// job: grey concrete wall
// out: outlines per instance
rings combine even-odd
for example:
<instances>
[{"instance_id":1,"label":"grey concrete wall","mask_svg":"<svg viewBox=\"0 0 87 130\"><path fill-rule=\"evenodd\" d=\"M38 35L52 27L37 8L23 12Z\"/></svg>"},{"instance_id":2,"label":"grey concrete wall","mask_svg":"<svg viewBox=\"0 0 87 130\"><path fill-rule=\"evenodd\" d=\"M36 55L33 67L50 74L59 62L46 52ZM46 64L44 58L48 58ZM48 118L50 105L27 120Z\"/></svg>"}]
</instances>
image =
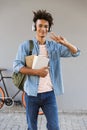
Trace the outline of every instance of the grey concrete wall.
<instances>
[{"instance_id":1,"label":"grey concrete wall","mask_svg":"<svg viewBox=\"0 0 87 130\"><path fill-rule=\"evenodd\" d=\"M52 13L54 18L54 25L52 29L52 31L59 35L61 35L67 38L67 40L74 44L81 49L81 54L82 55L77 58L72 58L62 59L61 62L62 62L63 74L64 81L65 91L64 95L60 96L57 97L58 105L60 110L78 110L87 109L87 105L86 101L87 97L87 87L86 83L87 71L87 62L86 58L87 54L87 25L87 1L85 0L43 0L45 1L40 0L34 1L36 0L29 1L31 0L0 0L0 68L2 67L7 68L12 71L12 66L17 50L18 47L20 43L27 39L31 39L34 35L36 33L31 31L31 30L33 14L32 12L33 10L42 9L46 9ZM12 94L13 93L14 93L13 87L12 90L8 88Z\"/></svg>"}]
</instances>

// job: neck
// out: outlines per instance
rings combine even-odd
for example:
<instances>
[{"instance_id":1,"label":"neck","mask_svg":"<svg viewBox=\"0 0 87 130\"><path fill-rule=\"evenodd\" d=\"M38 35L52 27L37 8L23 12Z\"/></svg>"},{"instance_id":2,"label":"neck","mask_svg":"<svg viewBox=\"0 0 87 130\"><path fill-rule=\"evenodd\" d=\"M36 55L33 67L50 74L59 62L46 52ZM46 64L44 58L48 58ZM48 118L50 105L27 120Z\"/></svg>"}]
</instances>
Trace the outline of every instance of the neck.
<instances>
[{"instance_id":1,"label":"neck","mask_svg":"<svg viewBox=\"0 0 87 130\"><path fill-rule=\"evenodd\" d=\"M39 43L39 44L44 45L46 40L46 38L44 37L37 37L36 35L36 38Z\"/></svg>"}]
</instances>

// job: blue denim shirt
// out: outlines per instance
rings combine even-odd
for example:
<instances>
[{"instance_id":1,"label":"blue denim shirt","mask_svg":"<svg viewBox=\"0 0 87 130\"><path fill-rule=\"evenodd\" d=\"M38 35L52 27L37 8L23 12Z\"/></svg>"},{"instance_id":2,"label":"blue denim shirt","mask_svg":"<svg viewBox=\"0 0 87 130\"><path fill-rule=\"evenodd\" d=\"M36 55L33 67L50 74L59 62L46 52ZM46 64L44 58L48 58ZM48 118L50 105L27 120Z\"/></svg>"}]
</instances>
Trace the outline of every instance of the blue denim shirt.
<instances>
[{"instance_id":1,"label":"blue denim shirt","mask_svg":"<svg viewBox=\"0 0 87 130\"><path fill-rule=\"evenodd\" d=\"M75 57L79 55L80 53L79 49L76 54L72 54L68 48L64 46L53 41L50 41L46 40L46 46L48 53L49 61L50 71L51 83L52 81L54 91L56 95L59 95L64 93L64 89L62 76L61 67L60 58L63 57ZM18 49L18 51L16 57L16 58L13 63L13 71L15 72L19 72L20 69L24 66L25 66L25 58L28 54L29 56L29 49L30 45L28 40L26 41L25 41L21 44L20 45ZM24 86L24 90L28 95L37 96L38 91L39 77L37 76L33 76L27 75L26 80ZM34 47L32 51L32 56L33 54L38 55L39 53L39 49L38 40L37 42L36 38L33 38Z\"/></svg>"}]
</instances>

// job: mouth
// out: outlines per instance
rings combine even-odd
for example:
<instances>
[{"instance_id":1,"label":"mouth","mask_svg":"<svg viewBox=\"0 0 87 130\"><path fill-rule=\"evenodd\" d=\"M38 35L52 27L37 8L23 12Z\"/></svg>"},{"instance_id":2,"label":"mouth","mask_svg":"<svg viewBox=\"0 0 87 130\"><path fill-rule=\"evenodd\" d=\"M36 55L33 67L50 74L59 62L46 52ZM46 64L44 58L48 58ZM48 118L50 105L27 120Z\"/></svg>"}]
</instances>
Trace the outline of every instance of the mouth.
<instances>
[{"instance_id":1,"label":"mouth","mask_svg":"<svg viewBox=\"0 0 87 130\"><path fill-rule=\"evenodd\" d=\"M46 32L41 32L42 35L46 35Z\"/></svg>"}]
</instances>

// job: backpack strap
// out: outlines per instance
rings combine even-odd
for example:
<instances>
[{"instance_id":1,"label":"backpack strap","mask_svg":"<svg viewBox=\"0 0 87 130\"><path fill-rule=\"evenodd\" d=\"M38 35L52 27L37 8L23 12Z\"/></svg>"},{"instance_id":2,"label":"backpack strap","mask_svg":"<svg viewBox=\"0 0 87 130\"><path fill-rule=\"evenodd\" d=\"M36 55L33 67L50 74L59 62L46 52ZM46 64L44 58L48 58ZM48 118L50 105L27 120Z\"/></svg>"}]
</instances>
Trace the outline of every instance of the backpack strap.
<instances>
[{"instance_id":1,"label":"backpack strap","mask_svg":"<svg viewBox=\"0 0 87 130\"><path fill-rule=\"evenodd\" d=\"M30 55L32 55L32 51L34 46L33 41L34 40L29 40L30 46L29 56Z\"/></svg>"}]
</instances>

